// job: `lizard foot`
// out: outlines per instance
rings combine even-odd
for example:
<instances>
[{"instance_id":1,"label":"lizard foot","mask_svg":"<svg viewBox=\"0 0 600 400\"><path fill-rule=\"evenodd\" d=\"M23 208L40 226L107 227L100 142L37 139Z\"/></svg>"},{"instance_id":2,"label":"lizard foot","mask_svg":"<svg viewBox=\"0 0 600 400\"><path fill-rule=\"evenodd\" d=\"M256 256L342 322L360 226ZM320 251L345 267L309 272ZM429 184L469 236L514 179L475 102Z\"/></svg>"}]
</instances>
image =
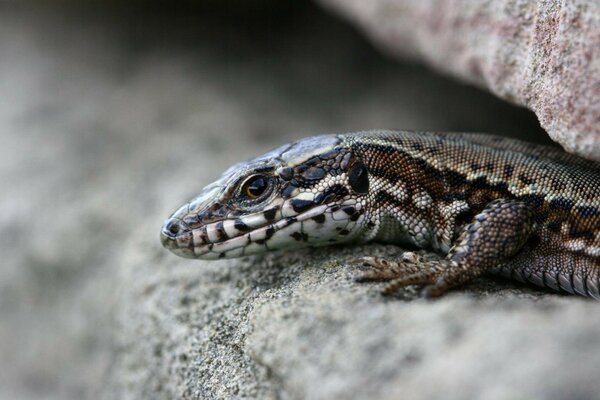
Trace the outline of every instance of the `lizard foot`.
<instances>
[{"instance_id":1,"label":"lizard foot","mask_svg":"<svg viewBox=\"0 0 600 400\"><path fill-rule=\"evenodd\" d=\"M450 261L438 257L437 255L428 253L422 254L418 254L414 252L404 252L400 260L389 260L377 257L361 257L352 262L374 269L359 276L355 279L358 282L384 281L388 283L381 292L385 295L390 295L396 292L400 288L413 285L426 285L422 293L426 297L435 297L438 295L435 289L435 284L437 280L447 268L452 266Z\"/></svg>"}]
</instances>

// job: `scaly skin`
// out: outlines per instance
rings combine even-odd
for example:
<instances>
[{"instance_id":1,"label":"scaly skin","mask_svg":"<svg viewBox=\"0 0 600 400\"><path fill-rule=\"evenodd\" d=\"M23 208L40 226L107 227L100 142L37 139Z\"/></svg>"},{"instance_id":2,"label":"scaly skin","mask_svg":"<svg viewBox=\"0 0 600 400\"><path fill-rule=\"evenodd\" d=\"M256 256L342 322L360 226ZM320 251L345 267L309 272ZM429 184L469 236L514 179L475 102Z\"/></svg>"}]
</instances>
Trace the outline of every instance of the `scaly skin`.
<instances>
[{"instance_id":1,"label":"scaly skin","mask_svg":"<svg viewBox=\"0 0 600 400\"><path fill-rule=\"evenodd\" d=\"M400 131L371 131L308 138L276 149L262 156L231 168L217 181L204 189L199 196L179 209L166 221L160 234L163 245L180 256L207 259L238 257L284 248L376 241L411 245L438 253L439 257L424 257L408 251L398 260L386 260L368 257L359 260L374 269L359 279L391 281L384 292L389 293L408 285L421 285L425 296L434 297L483 273L495 273L548 288L600 299L600 165L549 147L485 134L440 134Z\"/></svg>"}]
</instances>

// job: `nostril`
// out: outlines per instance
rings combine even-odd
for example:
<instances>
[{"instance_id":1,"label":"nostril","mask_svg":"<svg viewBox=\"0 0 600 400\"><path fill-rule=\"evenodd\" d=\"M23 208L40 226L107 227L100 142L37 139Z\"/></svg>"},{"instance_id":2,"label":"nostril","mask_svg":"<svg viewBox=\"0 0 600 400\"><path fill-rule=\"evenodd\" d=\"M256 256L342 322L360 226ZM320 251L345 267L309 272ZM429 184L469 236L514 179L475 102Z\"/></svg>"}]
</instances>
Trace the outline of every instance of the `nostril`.
<instances>
[{"instance_id":1,"label":"nostril","mask_svg":"<svg viewBox=\"0 0 600 400\"><path fill-rule=\"evenodd\" d=\"M169 239L173 240L182 233L183 229L182 222L177 219L169 219L165 224L162 229L162 235L164 240Z\"/></svg>"},{"instance_id":2,"label":"nostril","mask_svg":"<svg viewBox=\"0 0 600 400\"><path fill-rule=\"evenodd\" d=\"M164 224L161 230L161 240L164 245L168 244L170 245L177 240L183 240L183 237L190 234L190 229L188 225L180 219L175 217L170 217Z\"/></svg>"},{"instance_id":3,"label":"nostril","mask_svg":"<svg viewBox=\"0 0 600 400\"><path fill-rule=\"evenodd\" d=\"M178 221L173 220L169 222L166 228L170 234L171 233L172 235L176 235L180 232L181 228L179 223L178 222Z\"/></svg>"}]
</instances>

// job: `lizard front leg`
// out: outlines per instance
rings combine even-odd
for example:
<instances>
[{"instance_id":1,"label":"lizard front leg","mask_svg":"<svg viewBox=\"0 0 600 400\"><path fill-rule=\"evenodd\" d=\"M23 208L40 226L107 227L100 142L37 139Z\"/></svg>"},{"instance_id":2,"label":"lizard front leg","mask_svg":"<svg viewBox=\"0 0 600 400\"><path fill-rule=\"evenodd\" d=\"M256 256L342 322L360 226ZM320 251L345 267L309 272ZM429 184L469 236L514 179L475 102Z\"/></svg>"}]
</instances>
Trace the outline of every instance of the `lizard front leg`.
<instances>
[{"instance_id":1,"label":"lizard front leg","mask_svg":"<svg viewBox=\"0 0 600 400\"><path fill-rule=\"evenodd\" d=\"M426 257L406 252L401 261L395 261L372 258L362 259L363 263L375 269L359 278L359 281L385 280L390 282L384 289L384 294L389 294L404 286L413 285L424 285L422 295L426 297L437 297L452 288L470 281L485 272L508 260L522 248L533 230L532 214L530 206L523 201L499 199L489 203L483 211L475 216L472 221L463 228L450 251L445 258Z\"/></svg>"}]
</instances>

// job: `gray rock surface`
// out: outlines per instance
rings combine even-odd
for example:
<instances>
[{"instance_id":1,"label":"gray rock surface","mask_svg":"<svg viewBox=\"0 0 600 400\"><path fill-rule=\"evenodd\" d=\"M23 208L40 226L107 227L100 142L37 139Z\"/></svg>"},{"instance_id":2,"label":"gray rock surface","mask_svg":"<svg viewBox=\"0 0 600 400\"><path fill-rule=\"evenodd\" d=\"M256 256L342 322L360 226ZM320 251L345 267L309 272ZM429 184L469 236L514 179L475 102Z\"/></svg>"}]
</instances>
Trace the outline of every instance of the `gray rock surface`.
<instances>
[{"instance_id":1,"label":"gray rock surface","mask_svg":"<svg viewBox=\"0 0 600 400\"><path fill-rule=\"evenodd\" d=\"M593 0L502 0L498 1L442 0L318 0L323 4L345 16L358 25L379 45L393 55L417 59L440 71L485 88L500 97L527 107L535 112L542 126L554 140L570 151L600 161L600 2Z\"/></svg>"},{"instance_id":2,"label":"gray rock surface","mask_svg":"<svg viewBox=\"0 0 600 400\"><path fill-rule=\"evenodd\" d=\"M397 247L376 245L280 253L239 260L207 262L180 259L161 249L157 234L166 215L233 163L294 139L319 132L398 127L437 130L486 131L505 134L540 133L533 116L470 87L464 87L413 66L397 64L378 56L358 35L309 5L257 5L241 17L226 7L166 14L134 9L129 12L104 10L6 11L0 15L0 174L0 231L3 239L0 243L0 399L329 398L587 398L597 397L600 360L600 323L595 302L546 293L501 280L484 279L433 303L419 300L410 289L389 300L379 296L379 285L356 285L351 278L361 271L345 262L358 254L398 254Z\"/></svg>"}]
</instances>

